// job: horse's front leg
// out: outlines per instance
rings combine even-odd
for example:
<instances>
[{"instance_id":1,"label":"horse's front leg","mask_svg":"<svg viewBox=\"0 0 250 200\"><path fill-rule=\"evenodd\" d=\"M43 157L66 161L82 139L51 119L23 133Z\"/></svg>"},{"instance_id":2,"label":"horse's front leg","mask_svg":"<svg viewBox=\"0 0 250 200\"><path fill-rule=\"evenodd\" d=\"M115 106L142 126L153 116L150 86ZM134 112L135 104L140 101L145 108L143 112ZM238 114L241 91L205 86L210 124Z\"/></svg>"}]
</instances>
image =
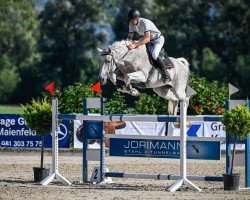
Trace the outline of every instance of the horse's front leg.
<instances>
[{"instance_id":1,"label":"horse's front leg","mask_svg":"<svg viewBox=\"0 0 250 200\"><path fill-rule=\"evenodd\" d=\"M116 85L117 81L117 79L116 75L112 70L109 74L109 78L114 85Z\"/></svg>"},{"instance_id":2,"label":"horse's front leg","mask_svg":"<svg viewBox=\"0 0 250 200\"><path fill-rule=\"evenodd\" d=\"M123 80L124 79L118 79L120 77L117 77L117 81L116 87L117 91L124 93L131 94L131 92L125 84Z\"/></svg>"},{"instance_id":3,"label":"horse's front leg","mask_svg":"<svg viewBox=\"0 0 250 200\"><path fill-rule=\"evenodd\" d=\"M142 70L131 73L125 75L124 77L124 81L126 85L132 96L137 96L139 95L139 91L136 89L132 87L131 83L137 83L146 82L146 78L147 79L142 71L140 71Z\"/></svg>"},{"instance_id":4,"label":"horse's front leg","mask_svg":"<svg viewBox=\"0 0 250 200\"><path fill-rule=\"evenodd\" d=\"M133 88L131 84L130 84L126 86L126 90L130 91L129 92L130 95L131 93L131 95L136 97L140 94L138 90L135 88Z\"/></svg>"}]
</instances>

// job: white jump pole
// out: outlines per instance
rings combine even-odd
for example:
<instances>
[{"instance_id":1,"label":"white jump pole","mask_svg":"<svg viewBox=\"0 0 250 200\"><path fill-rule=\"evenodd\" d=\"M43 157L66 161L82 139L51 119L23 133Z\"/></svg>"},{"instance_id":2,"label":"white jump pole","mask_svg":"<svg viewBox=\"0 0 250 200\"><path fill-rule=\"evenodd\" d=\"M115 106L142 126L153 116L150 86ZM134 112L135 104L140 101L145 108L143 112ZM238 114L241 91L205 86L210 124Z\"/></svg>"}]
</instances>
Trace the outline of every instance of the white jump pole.
<instances>
[{"instance_id":1,"label":"white jump pole","mask_svg":"<svg viewBox=\"0 0 250 200\"><path fill-rule=\"evenodd\" d=\"M58 115L58 99L56 98L57 99L52 99L52 170L50 175L40 182L41 185L46 185L53 181L55 179L56 179L65 185L71 185L71 183L58 172L58 149L59 151L58 144L58 128L59 126L57 117Z\"/></svg>"},{"instance_id":2,"label":"white jump pole","mask_svg":"<svg viewBox=\"0 0 250 200\"><path fill-rule=\"evenodd\" d=\"M187 142L186 133L186 128L187 110L187 106L186 102L180 102L180 179L178 180L167 189L167 191L172 192L176 191L178 189L183 185L184 185L194 190L201 191L201 189L199 188L190 181L187 179L186 168L186 162L187 158L186 147Z\"/></svg>"}]
</instances>

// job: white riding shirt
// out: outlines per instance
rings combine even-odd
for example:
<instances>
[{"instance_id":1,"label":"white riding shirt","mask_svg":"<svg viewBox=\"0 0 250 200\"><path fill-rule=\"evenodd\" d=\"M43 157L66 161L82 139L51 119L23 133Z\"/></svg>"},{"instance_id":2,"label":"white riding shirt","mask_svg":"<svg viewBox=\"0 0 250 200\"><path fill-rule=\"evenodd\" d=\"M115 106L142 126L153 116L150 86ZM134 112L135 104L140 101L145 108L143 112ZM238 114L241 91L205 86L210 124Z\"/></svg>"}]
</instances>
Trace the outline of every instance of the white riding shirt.
<instances>
[{"instance_id":1,"label":"white riding shirt","mask_svg":"<svg viewBox=\"0 0 250 200\"><path fill-rule=\"evenodd\" d=\"M129 26L129 33L133 33L135 32L142 36L144 36L144 33L148 31L150 31L151 35L150 36L150 40L152 40L156 39L160 37L161 33L152 21L148 19L143 18L139 18L138 20L138 24L136 25L134 25L130 23Z\"/></svg>"},{"instance_id":2,"label":"white riding shirt","mask_svg":"<svg viewBox=\"0 0 250 200\"><path fill-rule=\"evenodd\" d=\"M142 36L144 36L144 33L150 31L150 38L152 45L152 52L151 52L153 59L155 59L156 60L162 47L163 47L165 39L164 38L161 34L161 33L152 21L148 19L143 18L139 18L138 20L138 24L137 25L129 24L129 33L135 33L135 32Z\"/></svg>"}]
</instances>

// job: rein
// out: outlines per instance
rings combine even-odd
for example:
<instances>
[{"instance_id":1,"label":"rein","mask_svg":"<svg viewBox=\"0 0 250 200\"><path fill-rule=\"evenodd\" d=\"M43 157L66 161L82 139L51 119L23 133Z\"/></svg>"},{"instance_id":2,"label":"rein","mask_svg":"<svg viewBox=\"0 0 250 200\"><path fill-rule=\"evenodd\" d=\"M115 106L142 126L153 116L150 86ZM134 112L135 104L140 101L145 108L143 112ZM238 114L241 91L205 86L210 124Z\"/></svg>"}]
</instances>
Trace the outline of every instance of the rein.
<instances>
[{"instance_id":1,"label":"rein","mask_svg":"<svg viewBox=\"0 0 250 200\"><path fill-rule=\"evenodd\" d=\"M128 54L129 50L128 48L128 51L118 60L118 64L122 59L124 59L127 54ZM113 57L113 56L112 55L112 57Z\"/></svg>"},{"instance_id":2,"label":"rein","mask_svg":"<svg viewBox=\"0 0 250 200\"><path fill-rule=\"evenodd\" d=\"M108 51L104 51L106 52L102 52L101 55L103 56L107 55L111 55L114 61L115 61L115 60L114 56L113 56L112 52ZM124 59L127 54L128 54L129 50L129 48L126 53L119 59L116 59L118 60L117 63L118 63L123 59ZM115 63L116 63L117 62L115 62Z\"/></svg>"}]
</instances>

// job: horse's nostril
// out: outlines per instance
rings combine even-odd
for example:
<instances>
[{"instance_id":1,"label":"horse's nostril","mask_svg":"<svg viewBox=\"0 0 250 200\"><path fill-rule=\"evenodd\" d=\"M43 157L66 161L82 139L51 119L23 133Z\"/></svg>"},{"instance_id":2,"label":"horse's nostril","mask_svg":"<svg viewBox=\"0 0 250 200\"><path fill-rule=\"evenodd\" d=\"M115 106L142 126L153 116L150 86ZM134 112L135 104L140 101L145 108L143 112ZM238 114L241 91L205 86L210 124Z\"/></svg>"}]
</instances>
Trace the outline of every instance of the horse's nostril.
<instances>
[{"instance_id":1,"label":"horse's nostril","mask_svg":"<svg viewBox=\"0 0 250 200\"><path fill-rule=\"evenodd\" d=\"M104 81L104 78L100 78L97 80L101 83L105 82Z\"/></svg>"},{"instance_id":2,"label":"horse's nostril","mask_svg":"<svg viewBox=\"0 0 250 200\"><path fill-rule=\"evenodd\" d=\"M100 78L99 76L98 81L102 83L103 82L103 78Z\"/></svg>"}]
</instances>

